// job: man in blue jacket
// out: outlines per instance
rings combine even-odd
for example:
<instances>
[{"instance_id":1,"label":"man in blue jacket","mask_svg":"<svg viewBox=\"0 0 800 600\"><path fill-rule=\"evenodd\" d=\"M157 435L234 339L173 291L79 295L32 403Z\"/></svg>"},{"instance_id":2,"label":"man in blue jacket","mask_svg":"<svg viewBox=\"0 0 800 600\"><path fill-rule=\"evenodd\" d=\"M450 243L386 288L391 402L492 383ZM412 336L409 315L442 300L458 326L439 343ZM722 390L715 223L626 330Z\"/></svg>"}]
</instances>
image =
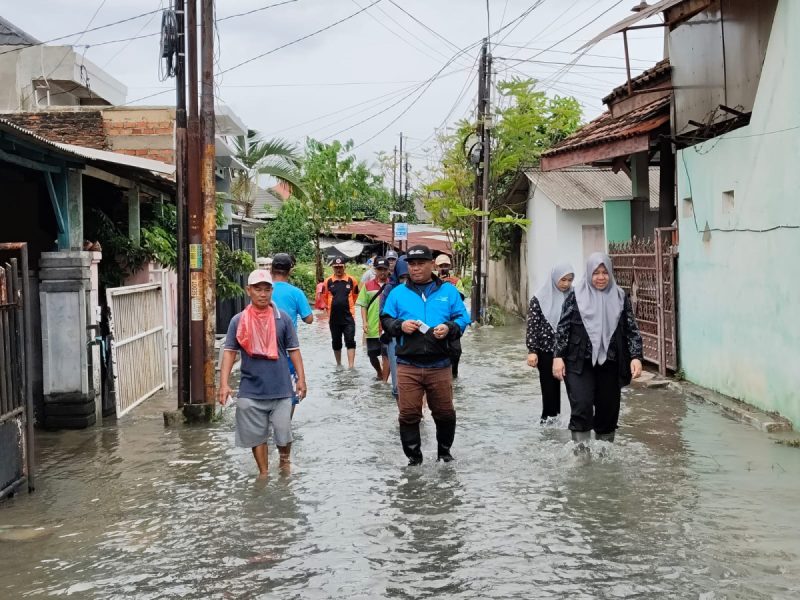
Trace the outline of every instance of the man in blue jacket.
<instances>
[{"instance_id":1,"label":"man in blue jacket","mask_svg":"<svg viewBox=\"0 0 800 600\"><path fill-rule=\"evenodd\" d=\"M410 247L406 256L409 269L409 281L393 289L386 300L381 315L383 329L398 340L396 346L399 397L398 401L401 442L410 465L419 465L423 460L419 427L422 416L423 397L426 396L437 430L438 459L448 463L453 460L450 450L455 436L456 418L452 394L452 376L450 358L450 343L460 338L470 321L458 290L452 284L443 282L433 275L434 265L431 250L422 244Z\"/></svg>"}]
</instances>

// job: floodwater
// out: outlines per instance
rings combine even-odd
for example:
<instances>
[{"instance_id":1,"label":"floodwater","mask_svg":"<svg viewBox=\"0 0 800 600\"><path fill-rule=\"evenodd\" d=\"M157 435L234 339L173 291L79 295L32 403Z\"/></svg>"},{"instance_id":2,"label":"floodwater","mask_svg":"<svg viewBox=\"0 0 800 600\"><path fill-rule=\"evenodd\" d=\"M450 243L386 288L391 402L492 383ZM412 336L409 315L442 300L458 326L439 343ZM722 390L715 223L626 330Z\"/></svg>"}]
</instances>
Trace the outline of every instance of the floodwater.
<instances>
[{"instance_id":1,"label":"floodwater","mask_svg":"<svg viewBox=\"0 0 800 600\"><path fill-rule=\"evenodd\" d=\"M774 444L763 434L727 418L713 408L662 390L633 390L626 395L617 445L596 444L591 461L573 456L564 422L540 427L538 384L526 365L522 327L485 329L469 334L455 392L459 422L452 464L435 464L435 435L429 415L422 431L426 461L420 468L406 468L398 438L395 407L387 386L376 382L361 347L355 371L334 368L324 322L300 328L311 394L295 416L294 470L280 475L273 448L268 481L257 481L250 452L233 447L232 408L211 426L165 429L159 412L173 401L156 398L120 421L88 431L39 434L40 467L37 491L0 504L0 598L50 597L101 598L459 599L630 598L759 599L800 597L800 451Z\"/></svg>"}]
</instances>

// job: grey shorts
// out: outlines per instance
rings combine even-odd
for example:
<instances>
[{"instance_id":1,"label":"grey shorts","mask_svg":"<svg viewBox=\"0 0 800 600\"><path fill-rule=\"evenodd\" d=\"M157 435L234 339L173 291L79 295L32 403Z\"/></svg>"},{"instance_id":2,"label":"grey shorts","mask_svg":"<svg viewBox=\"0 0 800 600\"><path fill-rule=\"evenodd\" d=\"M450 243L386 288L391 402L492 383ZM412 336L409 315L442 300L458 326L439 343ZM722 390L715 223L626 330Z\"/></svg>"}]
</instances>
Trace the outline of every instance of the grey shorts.
<instances>
[{"instance_id":1,"label":"grey shorts","mask_svg":"<svg viewBox=\"0 0 800 600\"><path fill-rule=\"evenodd\" d=\"M273 429L274 442L278 446L285 446L292 442L291 423L291 410L292 402L291 398L287 398L272 400L255 400L241 397L237 400L235 419L236 423L235 434L235 446L251 448L267 443L270 425Z\"/></svg>"}]
</instances>

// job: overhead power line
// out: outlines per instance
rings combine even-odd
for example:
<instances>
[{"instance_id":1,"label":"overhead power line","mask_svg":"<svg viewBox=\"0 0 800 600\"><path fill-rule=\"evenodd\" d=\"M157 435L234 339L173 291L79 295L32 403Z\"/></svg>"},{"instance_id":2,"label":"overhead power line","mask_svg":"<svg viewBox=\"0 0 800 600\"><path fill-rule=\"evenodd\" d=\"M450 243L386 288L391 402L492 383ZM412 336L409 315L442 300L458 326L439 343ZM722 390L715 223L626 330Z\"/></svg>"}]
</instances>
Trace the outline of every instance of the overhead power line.
<instances>
[{"instance_id":1,"label":"overhead power line","mask_svg":"<svg viewBox=\"0 0 800 600\"><path fill-rule=\"evenodd\" d=\"M81 36L96 31L132 21L160 12L161 8L156 10L146 12L131 17L91 28L87 28L81 31L76 32L60 36L43 41L34 43L28 45L16 47L0 52L0 55L21 51L31 47L35 47L70 38L77 36Z\"/></svg>"},{"instance_id":2,"label":"overhead power line","mask_svg":"<svg viewBox=\"0 0 800 600\"><path fill-rule=\"evenodd\" d=\"M267 56L285 48L296 44L328 30L357 16L383 0L375 0L367 6L349 15L313 32L263 53L257 55L219 72L218 75L224 74L239 68L245 65Z\"/></svg>"}]
</instances>

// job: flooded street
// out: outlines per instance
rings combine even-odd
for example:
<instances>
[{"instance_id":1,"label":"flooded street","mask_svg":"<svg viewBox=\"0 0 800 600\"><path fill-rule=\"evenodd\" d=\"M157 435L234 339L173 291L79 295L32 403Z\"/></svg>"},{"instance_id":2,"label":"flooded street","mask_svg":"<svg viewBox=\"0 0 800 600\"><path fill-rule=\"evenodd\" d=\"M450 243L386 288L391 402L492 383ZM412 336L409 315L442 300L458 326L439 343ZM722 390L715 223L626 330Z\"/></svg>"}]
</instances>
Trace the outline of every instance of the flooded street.
<instances>
[{"instance_id":1,"label":"flooded street","mask_svg":"<svg viewBox=\"0 0 800 600\"><path fill-rule=\"evenodd\" d=\"M300 328L310 394L296 413L292 474L279 474L275 449L271 446L269 480L257 482L251 452L233 447L233 408L211 427L164 428L160 410L173 407L170 398L155 399L116 423L81 432L39 433L40 466L37 492L0 504L0 598L67 596L79 598L309 598L376 599L380 598L527 599L640 598L755 599L800 597L800 451L774 444L767 436L722 415L718 410L662 390L628 390L615 447L595 447L591 463L572 456L566 422L539 427L538 381L526 366L522 327L488 328L468 334L455 393L458 421L453 464L436 464L434 426L428 414L423 429L424 466L408 468L398 438L396 408L388 386L376 381L360 344L356 371L334 368L326 322Z\"/></svg>"}]
</instances>

